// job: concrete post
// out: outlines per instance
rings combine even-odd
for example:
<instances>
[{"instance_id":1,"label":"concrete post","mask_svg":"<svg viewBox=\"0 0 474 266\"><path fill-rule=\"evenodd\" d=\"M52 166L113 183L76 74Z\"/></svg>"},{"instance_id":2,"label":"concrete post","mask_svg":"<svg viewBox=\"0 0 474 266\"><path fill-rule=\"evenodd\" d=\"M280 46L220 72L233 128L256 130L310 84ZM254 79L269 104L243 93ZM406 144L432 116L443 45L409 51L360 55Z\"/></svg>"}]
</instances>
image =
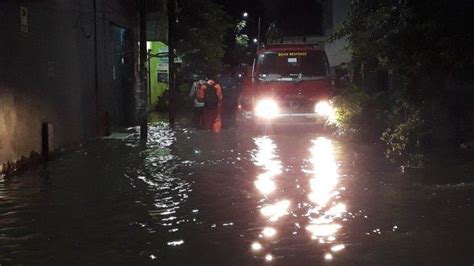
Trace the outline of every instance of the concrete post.
<instances>
[{"instance_id":1,"label":"concrete post","mask_svg":"<svg viewBox=\"0 0 474 266\"><path fill-rule=\"evenodd\" d=\"M175 44L174 37L176 29L176 0L168 0L168 20L169 24L168 41L169 50L168 54L169 58L169 90L170 94L169 105L169 123L173 126L175 122L176 102L176 97L175 68L175 53L174 55Z\"/></svg>"},{"instance_id":2,"label":"concrete post","mask_svg":"<svg viewBox=\"0 0 474 266\"><path fill-rule=\"evenodd\" d=\"M139 124L140 124L140 136L142 140L146 140L148 135L148 102L147 75L147 71L146 67L147 63L147 47L146 24L146 0L139 0L139 31L140 45L139 49L140 63L140 87L143 105L142 107Z\"/></svg>"}]
</instances>

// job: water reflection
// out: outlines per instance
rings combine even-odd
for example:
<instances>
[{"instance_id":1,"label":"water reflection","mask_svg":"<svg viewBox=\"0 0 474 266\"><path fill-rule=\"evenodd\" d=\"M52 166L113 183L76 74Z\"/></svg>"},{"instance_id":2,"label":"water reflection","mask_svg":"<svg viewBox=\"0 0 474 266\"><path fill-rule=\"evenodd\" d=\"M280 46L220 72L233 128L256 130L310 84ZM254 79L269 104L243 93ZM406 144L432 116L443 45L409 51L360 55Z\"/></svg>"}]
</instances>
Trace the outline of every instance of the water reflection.
<instances>
[{"instance_id":1,"label":"water reflection","mask_svg":"<svg viewBox=\"0 0 474 266\"><path fill-rule=\"evenodd\" d=\"M334 157L332 144L331 140L321 137L313 141L313 145L310 150L311 152L311 156L310 161L313 167L312 171L306 171L313 175L310 181L311 192L309 195L309 199L320 207L325 207L329 200L332 198L334 189L338 182L339 176L337 172L337 165Z\"/></svg>"},{"instance_id":2,"label":"water reflection","mask_svg":"<svg viewBox=\"0 0 474 266\"><path fill-rule=\"evenodd\" d=\"M269 262L273 260L273 256L271 254L267 254L265 257L265 260Z\"/></svg>"},{"instance_id":3,"label":"water reflection","mask_svg":"<svg viewBox=\"0 0 474 266\"><path fill-rule=\"evenodd\" d=\"M262 249L262 245L260 243L256 242L255 242L253 243L252 243L251 247L253 251L258 251Z\"/></svg>"},{"instance_id":4,"label":"water reflection","mask_svg":"<svg viewBox=\"0 0 474 266\"><path fill-rule=\"evenodd\" d=\"M331 140L323 137L320 137L312 141L312 146L310 150L311 154L310 162L313 168L304 172L311 174L311 178L309 182L310 190L308 197L311 202L311 207L307 214L309 221L306 229L310 234L312 239L317 240L322 244L326 244L330 245L329 251L338 252L346 247L342 244L337 244L337 233L342 227L339 221L347 211L344 203L338 202L340 191L336 190L339 182L338 166L334 154L334 148ZM327 260L333 260L333 254L327 252L324 257Z\"/></svg>"},{"instance_id":5,"label":"water reflection","mask_svg":"<svg viewBox=\"0 0 474 266\"><path fill-rule=\"evenodd\" d=\"M290 201L288 200L283 200L277 202L273 204L268 204L263 207L260 209L260 213L270 221L272 222L276 222L281 217L289 214L288 209L290 206Z\"/></svg>"},{"instance_id":6,"label":"water reflection","mask_svg":"<svg viewBox=\"0 0 474 266\"><path fill-rule=\"evenodd\" d=\"M254 183L257 190L262 194L264 203L260 209L260 213L267 222L271 223L276 222L279 218L288 214L288 208L290 204L288 200L273 201L273 203L269 202L269 196L278 189L275 180L278 175L282 173L282 165L277 154L277 146L271 138L267 136L254 138L254 142L257 148L253 156L253 161L256 166L260 168L263 172L258 174ZM274 227L268 226L262 229L260 236L264 242L264 239L271 239L277 234L277 230ZM259 242L253 242L250 249L255 252L259 252L265 247ZM273 256L270 254L265 254L264 260L268 262L273 260Z\"/></svg>"},{"instance_id":7,"label":"water reflection","mask_svg":"<svg viewBox=\"0 0 474 266\"><path fill-rule=\"evenodd\" d=\"M148 138L146 145L140 153L142 165L131 165L128 170L129 174L129 178L134 187L138 186L139 189L143 189L143 184L145 187L146 194L150 196L152 202L147 203L141 202L139 204L147 204L150 208L147 213L154 218L154 223L144 225L150 233L154 233L158 230L165 229L169 234L169 239L165 244L169 247L177 247L185 244L185 240L181 238L181 229L184 223L195 222L194 215L190 218L188 213L183 213L182 207L187 201L192 190L192 184L176 172L184 163L176 154L174 147L177 141L177 131L165 123L157 123L150 126ZM194 214L199 211L195 209L190 212ZM137 139L130 139L131 142L137 142Z\"/></svg>"},{"instance_id":8,"label":"water reflection","mask_svg":"<svg viewBox=\"0 0 474 266\"><path fill-rule=\"evenodd\" d=\"M282 241L291 237L298 237L298 232L305 231L309 233L309 241L313 241L321 247L321 255L323 260L332 260L337 252L341 252L345 247L344 243L339 243L337 238L342 227L341 222L347 210L346 204L340 201L341 193L344 189L339 187L340 176L338 172L338 165L335 157L333 143L329 138L319 137L310 142L309 152L310 156L306 161L302 161L303 184L300 172L282 173L283 166L278 151L277 145L268 135L254 139L256 150L253 157L254 163L263 172L256 174L255 187L262 196L259 211L264 221L264 226L260 230L258 241L251 243L251 250L256 253L261 254L263 260L269 262L274 260L274 254L268 253L272 251L272 244ZM296 193L292 193L290 187L296 181ZM280 220L284 218L296 220L289 223ZM300 197L301 193L306 193L305 199ZM284 186L278 188L277 181Z\"/></svg>"},{"instance_id":9,"label":"water reflection","mask_svg":"<svg viewBox=\"0 0 474 266\"><path fill-rule=\"evenodd\" d=\"M124 140L133 145L128 146L117 140L100 141L49 163L50 183L46 184L35 176L23 175L19 178L0 181L0 264L70 264L71 260L81 264L148 264L152 262L167 265L230 264L252 265L265 263L316 265L331 261L340 264L397 264L397 253L385 260L393 241L404 250L416 248L427 254L437 248L424 249L425 239L442 241L447 237L427 234L428 238L418 238L418 219L414 221L402 220L413 217L418 206L394 213L379 213L387 203L401 208L428 195L423 194L416 198L397 190L408 188L377 185L378 170L374 176L365 173L372 165L362 169L354 167L351 154L341 157L340 143L305 133L303 137L291 135L278 135L256 138L229 134L229 143L211 144L212 138L198 132L190 138L179 129L172 130L164 124L150 127L150 140L147 145L139 144L139 138ZM462 225L470 224L466 221L452 225L462 229L449 231L454 239L465 236ZM424 217L428 230L435 228L439 214ZM454 193L446 193L446 197L459 198L467 196L470 190L462 191L456 187ZM463 262L468 261L462 253L468 249L454 250L458 246L454 246L450 254L462 255ZM383 192L389 192L390 199L376 201ZM350 241L358 244L356 249L349 248ZM413 259L408 255L403 261L407 264ZM462 217L464 208L453 214ZM408 200L397 202L405 195L409 196ZM374 215L368 224L366 214ZM195 148L203 151L198 155L194 154ZM360 193L365 187L369 187L371 191ZM358 178L344 178L346 173ZM432 206L424 205L427 214ZM435 198L436 203L445 198ZM416 243L406 241L416 239ZM227 163L236 162L235 166Z\"/></svg>"},{"instance_id":10,"label":"water reflection","mask_svg":"<svg viewBox=\"0 0 474 266\"><path fill-rule=\"evenodd\" d=\"M253 156L255 165L260 167L265 171L258 175L255 184L256 187L262 194L267 195L275 191L276 187L274 178L282 172L282 167L281 162L278 158L276 154L276 145L271 138L265 136L265 137L256 138L255 143L257 147L257 153Z\"/></svg>"},{"instance_id":11,"label":"water reflection","mask_svg":"<svg viewBox=\"0 0 474 266\"><path fill-rule=\"evenodd\" d=\"M270 227L265 227L263 231L262 230L262 235L266 238L271 238L275 236L276 234L276 230L274 228Z\"/></svg>"}]
</instances>

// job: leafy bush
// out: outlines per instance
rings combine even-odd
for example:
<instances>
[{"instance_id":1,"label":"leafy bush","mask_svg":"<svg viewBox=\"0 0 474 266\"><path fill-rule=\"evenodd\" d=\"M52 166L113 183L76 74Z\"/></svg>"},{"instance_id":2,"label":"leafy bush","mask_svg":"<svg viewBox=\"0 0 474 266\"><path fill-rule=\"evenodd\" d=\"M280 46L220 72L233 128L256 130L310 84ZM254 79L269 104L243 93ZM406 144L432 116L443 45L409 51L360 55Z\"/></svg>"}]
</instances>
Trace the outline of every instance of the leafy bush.
<instances>
[{"instance_id":1,"label":"leafy bush","mask_svg":"<svg viewBox=\"0 0 474 266\"><path fill-rule=\"evenodd\" d=\"M337 95L333 99L333 104L335 108L335 117L332 123L338 128L339 134L343 135L347 135L355 133L360 130L360 126L357 122L361 120L361 116L363 112L364 108L370 100L370 96L363 90L361 88L354 85L350 85L345 88Z\"/></svg>"},{"instance_id":2,"label":"leafy bush","mask_svg":"<svg viewBox=\"0 0 474 266\"><path fill-rule=\"evenodd\" d=\"M387 95L384 93L370 93L364 88L351 84L349 84L341 89L333 99L333 104L335 108L335 117L333 120L332 124L336 125L339 134L349 137L371 141L379 138L386 125L386 112L387 105L385 99Z\"/></svg>"},{"instance_id":3,"label":"leafy bush","mask_svg":"<svg viewBox=\"0 0 474 266\"><path fill-rule=\"evenodd\" d=\"M474 50L469 45L474 39L470 24L470 13L464 10L474 7L474 2L469 0L461 0L454 5L450 0L430 1L384 0L380 1L362 0L353 0L348 18L332 35L332 39L347 38L352 56L352 64L357 67L353 72L358 87L344 89L335 99L337 111L336 123L343 133L357 133L360 137L375 133L387 145L386 156L393 162L400 163L406 166L422 166L423 152L431 150L456 146L473 138L474 105L471 104L472 100L474 81ZM370 74L378 71L387 73L386 79L379 79Z\"/></svg>"},{"instance_id":4,"label":"leafy bush","mask_svg":"<svg viewBox=\"0 0 474 266\"><path fill-rule=\"evenodd\" d=\"M420 112L414 108L411 108L406 118L406 120L398 123L392 123L395 128L387 128L382 134L381 140L388 146L385 152L385 157L392 162L401 164L404 166L415 167L419 167L423 165L423 155L421 151L420 137L423 131L423 120L421 119Z\"/></svg>"}]
</instances>

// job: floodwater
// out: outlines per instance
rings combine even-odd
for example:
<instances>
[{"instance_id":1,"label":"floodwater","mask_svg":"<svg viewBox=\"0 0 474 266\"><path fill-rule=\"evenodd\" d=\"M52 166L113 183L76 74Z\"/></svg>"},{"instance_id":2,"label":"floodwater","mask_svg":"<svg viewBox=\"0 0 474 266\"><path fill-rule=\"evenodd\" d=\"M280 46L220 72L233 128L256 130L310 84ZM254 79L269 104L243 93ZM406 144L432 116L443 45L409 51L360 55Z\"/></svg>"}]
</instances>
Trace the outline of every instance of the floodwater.
<instances>
[{"instance_id":1,"label":"floodwater","mask_svg":"<svg viewBox=\"0 0 474 266\"><path fill-rule=\"evenodd\" d=\"M386 165L381 155L367 147L360 147L339 142L327 134L305 129L286 129L268 134L251 132L243 129L226 129L219 135L182 127L171 129L164 123L154 123L150 129L150 138L146 144L139 141L136 128L127 130L130 137L99 140L55 158L46 166L0 181L0 264L93 264L226 265L312 265L327 264L360 265L474 265L474 183L442 185L416 183L400 175L399 171Z\"/></svg>"}]
</instances>

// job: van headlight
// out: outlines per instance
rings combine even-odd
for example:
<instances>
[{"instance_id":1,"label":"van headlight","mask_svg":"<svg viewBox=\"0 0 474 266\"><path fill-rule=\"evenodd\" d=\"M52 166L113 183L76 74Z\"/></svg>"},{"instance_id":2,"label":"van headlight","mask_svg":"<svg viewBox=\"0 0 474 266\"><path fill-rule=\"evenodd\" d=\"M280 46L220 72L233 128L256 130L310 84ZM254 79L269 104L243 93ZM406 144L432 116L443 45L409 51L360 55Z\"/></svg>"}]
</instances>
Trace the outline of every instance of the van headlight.
<instances>
[{"instance_id":1,"label":"van headlight","mask_svg":"<svg viewBox=\"0 0 474 266\"><path fill-rule=\"evenodd\" d=\"M279 110L278 105L275 100L266 99L265 100L261 100L257 101L257 103L255 107L255 112L256 116L267 119L270 119L275 117L279 114Z\"/></svg>"},{"instance_id":2,"label":"van headlight","mask_svg":"<svg viewBox=\"0 0 474 266\"><path fill-rule=\"evenodd\" d=\"M329 101L323 100L321 101L319 101L315 106L315 112L320 115L327 118L334 116L334 109L330 103Z\"/></svg>"}]
</instances>

